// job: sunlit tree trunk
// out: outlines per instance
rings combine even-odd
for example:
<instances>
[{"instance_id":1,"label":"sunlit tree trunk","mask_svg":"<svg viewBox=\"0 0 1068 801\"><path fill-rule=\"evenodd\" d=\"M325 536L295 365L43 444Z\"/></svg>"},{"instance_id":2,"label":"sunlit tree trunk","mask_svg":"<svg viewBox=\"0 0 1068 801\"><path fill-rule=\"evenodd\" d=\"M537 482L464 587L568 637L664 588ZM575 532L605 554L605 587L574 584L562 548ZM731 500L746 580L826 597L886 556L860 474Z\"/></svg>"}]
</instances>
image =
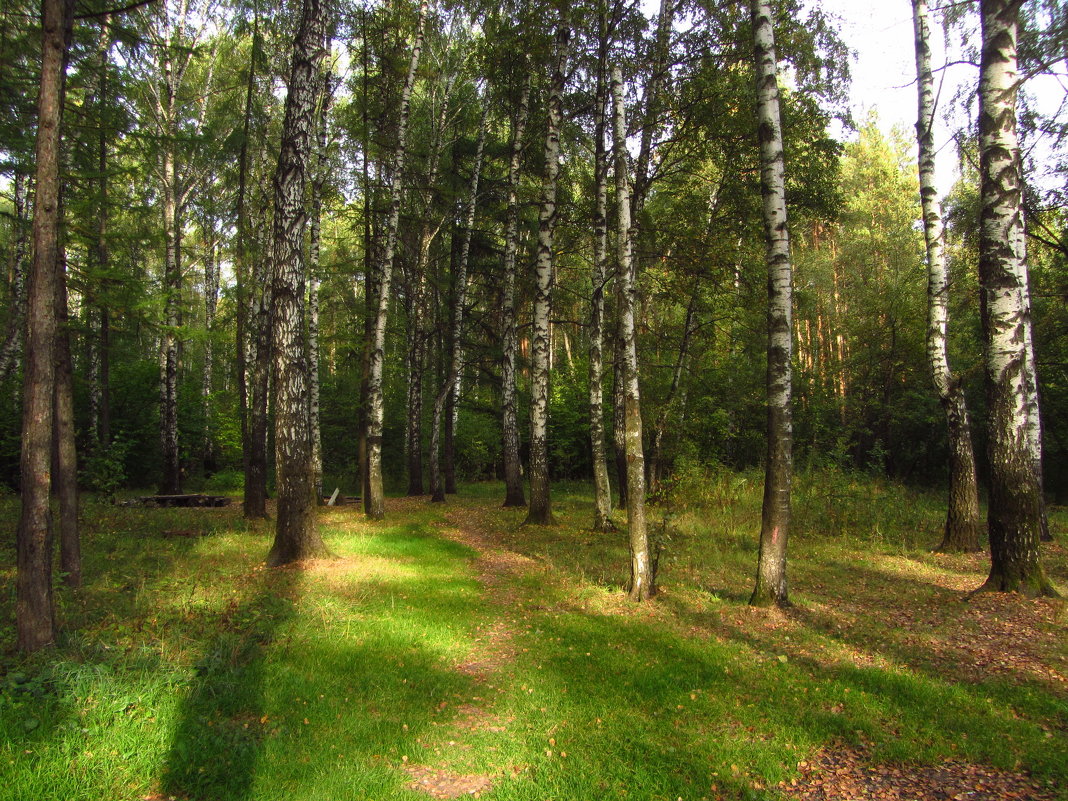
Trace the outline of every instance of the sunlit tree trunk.
<instances>
[{"instance_id":1,"label":"sunlit tree trunk","mask_svg":"<svg viewBox=\"0 0 1068 801\"><path fill-rule=\"evenodd\" d=\"M443 483L440 466L440 439L442 416L446 406L446 400L451 397L459 377L462 364L462 342L464 309L466 300L468 263L477 207L479 186L486 139L488 105L484 102L480 123L468 203L466 210L460 256L455 279L452 321L451 351L445 381L435 399L432 425L430 455L432 501L444 502L446 488Z\"/></svg>"},{"instance_id":2,"label":"sunlit tree trunk","mask_svg":"<svg viewBox=\"0 0 1068 801\"><path fill-rule=\"evenodd\" d=\"M52 581L52 533L50 503L55 371L53 348L56 331L55 299L60 230L59 178L63 85L73 0L42 0L42 54L36 147L36 193L33 220L33 258L28 278L20 474L21 510L16 536L16 628L18 649L31 652L53 643L55 636L55 616Z\"/></svg>"},{"instance_id":3,"label":"sunlit tree trunk","mask_svg":"<svg viewBox=\"0 0 1068 801\"><path fill-rule=\"evenodd\" d=\"M787 581L787 540L791 518L792 443L792 278L785 192L785 174L773 26L769 0L754 0L752 6L757 92L758 135L761 153L761 183L768 278L767 349L767 450L757 580L749 603L756 605L788 605Z\"/></svg>"},{"instance_id":4,"label":"sunlit tree trunk","mask_svg":"<svg viewBox=\"0 0 1068 801\"><path fill-rule=\"evenodd\" d=\"M561 24L556 33L556 50L547 102L548 121L545 144L545 174L542 191L535 272L532 338L530 433L530 501L526 523L545 525L554 524L551 508L547 439L550 353L550 321L554 259L554 234L557 212L557 187L560 168L560 129L562 117L562 96L565 78L564 68L569 30Z\"/></svg>"},{"instance_id":5,"label":"sunlit tree trunk","mask_svg":"<svg viewBox=\"0 0 1068 801\"><path fill-rule=\"evenodd\" d=\"M517 350L517 329L515 295L519 238L518 228L519 214L518 193L524 133L529 114L530 81L529 72L522 89L512 134L508 181L507 217L503 259L502 320L502 443L505 484L505 507L525 506L519 451L520 446L516 404Z\"/></svg>"},{"instance_id":6,"label":"sunlit tree trunk","mask_svg":"<svg viewBox=\"0 0 1068 801\"><path fill-rule=\"evenodd\" d=\"M632 242L629 169L626 142L627 135L621 69L616 65L612 67L611 84L613 103L615 170L618 218L617 244L621 307L619 311L624 364L626 432L625 449L627 464L627 513L631 562L630 570L629 599L642 602L655 594L655 567L651 553L645 514L645 472L635 322L637 299L636 275Z\"/></svg>"},{"instance_id":7,"label":"sunlit tree trunk","mask_svg":"<svg viewBox=\"0 0 1068 801\"><path fill-rule=\"evenodd\" d=\"M273 234L272 310L274 326L274 388L277 512L275 540L266 562L274 566L325 554L326 550L318 532L314 496L311 434L308 411L308 356L304 341L303 316L306 270L303 246L306 215L304 194L314 134L321 59L323 55L326 24L326 0L304 0L302 17L295 41L283 123L281 148L274 182L275 190Z\"/></svg>"},{"instance_id":8,"label":"sunlit tree trunk","mask_svg":"<svg viewBox=\"0 0 1068 801\"><path fill-rule=\"evenodd\" d=\"M594 141L594 172L595 194L593 221L593 257L591 279L590 336L589 355L589 400L590 428L595 494L595 501L593 529L597 531L611 531L614 527L611 518L612 502L606 455L603 404L603 363L605 288L608 279L607 260L607 177L608 167L605 140L607 131L606 110L608 95L606 70L607 48L606 14L602 12L598 64Z\"/></svg>"},{"instance_id":9,"label":"sunlit tree trunk","mask_svg":"<svg viewBox=\"0 0 1068 801\"><path fill-rule=\"evenodd\" d=\"M1016 128L1017 61L1016 55L1018 2L1010 0L981 0L982 47L979 98L980 173L981 193L979 268L989 422L988 464L989 474L989 502L988 523L991 551L991 570L982 590L1012 591L1034 596L1056 594L1044 572L1040 561L1041 511L1040 484L1028 432L1034 413L1028 388L1030 324L1027 294L1028 275L1020 244L1022 237L1021 177Z\"/></svg>"},{"instance_id":10,"label":"sunlit tree trunk","mask_svg":"<svg viewBox=\"0 0 1068 801\"><path fill-rule=\"evenodd\" d=\"M407 77L401 94L397 138L392 166L393 182L390 192L390 212L385 234L385 243L381 260L377 266L376 288L378 301L369 344L368 409L367 432L367 481L364 503L366 515L374 520L384 517L384 500L382 466L382 436L384 416L383 387L383 369L386 325L393 265L399 223L403 177L407 154L407 133L412 93L423 45L428 5L428 0L421 1Z\"/></svg>"},{"instance_id":11,"label":"sunlit tree trunk","mask_svg":"<svg viewBox=\"0 0 1068 801\"><path fill-rule=\"evenodd\" d=\"M948 509L943 538L938 551L978 551L982 525L979 507L976 468L969 418L962 383L953 375L948 361L947 336L949 309L949 278L944 249L944 229L940 202L935 183L935 153L933 128L935 108L929 37L927 0L913 0L913 12L918 83L918 116L917 129L920 190L928 261L928 307L927 350L935 388L946 415L950 450L949 456L950 482Z\"/></svg>"}]
</instances>

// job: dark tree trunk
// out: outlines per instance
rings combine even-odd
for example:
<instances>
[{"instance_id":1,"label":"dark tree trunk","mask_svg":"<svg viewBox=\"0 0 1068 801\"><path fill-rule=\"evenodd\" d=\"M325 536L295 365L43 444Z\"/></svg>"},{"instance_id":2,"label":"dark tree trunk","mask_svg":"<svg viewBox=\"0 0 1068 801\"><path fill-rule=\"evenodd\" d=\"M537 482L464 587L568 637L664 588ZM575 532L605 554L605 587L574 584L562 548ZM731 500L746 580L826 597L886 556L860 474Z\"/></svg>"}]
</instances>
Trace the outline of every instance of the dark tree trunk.
<instances>
[{"instance_id":1,"label":"dark tree trunk","mask_svg":"<svg viewBox=\"0 0 1068 801\"><path fill-rule=\"evenodd\" d=\"M36 198L33 222L33 259L28 280L23 400L21 468L21 512L17 530L16 624L18 649L31 652L53 643L55 636L55 615L52 581L52 536L50 507L53 407L55 388L54 342L56 333L55 288L60 235L59 178L63 86L73 0L42 0L42 64L38 109Z\"/></svg>"},{"instance_id":2,"label":"dark tree trunk","mask_svg":"<svg viewBox=\"0 0 1068 801\"><path fill-rule=\"evenodd\" d=\"M8 322L4 341L0 349L0 381L4 381L17 365L23 350L26 320L27 290L25 257L26 253L26 177L20 172L16 170L13 181L13 222L14 228L9 260L10 264L9 269L12 279Z\"/></svg>"},{"instance_id":3,"label":"dark tree trunk","mask_svg":"<svg viewBox=\"0 0 1068 801\"><path fill-rule=\"evenodd\" d=\"M78 515L77 458L75 435L72 364L70 347L68 302L66 286L66 257L61 243L56 264L55 294L56 312L56 334L54 346L55 372L55 390L53 406L53 453L52 458L53 490L58 502L59 518L60 568L66 586L81 587L82 574Z\"/></svg>"},{"instance_id":4,"label":"dark tree trunk","mask_svg":"<svg viewBox=\"0 0 1068 801\"><path fill-rule=\"evenodd\" d=\"M274 370L277 513L275 540L266 562L272 567L322 555L327 552L317 529L313 477L313 452L308 413L308 357L304 339L304 302L306 282L304 239L306 216L304 197L314 133L321 58L323 54L327 13L325 0L304 0L301 21L295 40L283 123L281 148L274 183L272 306L274 329Z\"/></svg>"}]
</instances>

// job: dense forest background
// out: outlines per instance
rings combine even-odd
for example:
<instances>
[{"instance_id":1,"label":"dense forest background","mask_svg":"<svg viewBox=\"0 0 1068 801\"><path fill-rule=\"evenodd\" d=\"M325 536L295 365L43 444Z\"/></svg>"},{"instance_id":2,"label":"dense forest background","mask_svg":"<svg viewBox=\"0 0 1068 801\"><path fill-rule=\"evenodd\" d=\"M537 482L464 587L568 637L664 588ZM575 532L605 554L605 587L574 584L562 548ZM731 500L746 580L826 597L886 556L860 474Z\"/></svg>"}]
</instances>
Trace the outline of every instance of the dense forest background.
<instances>
[{"instance_id":1,"label":"dense forest background","mask_svg":"<svg viewBox=\"0 0 1068 801\"><path fill-rule=\"evenodd\" d=\"M162 483L161 407L166 401L168 348L177 353L177 434L182 488L239 489L269 248L274 175L295 17L251 2L158 1L119 14L79 3L67 71L63 157L64 236L80 479L85 488L106 492ZM423 486L436 397L449 372L458 294L462 299L460 391L443 418L457 480L476 480L501 474L502 256L506 243L511 138L522 95L531 98L518 184L518 416L525 454L534 276L549 76L560 9L534 1L515 6L448 5L430 8L413 90L404 176L393 175L397 119L419 9L404 1L363 6L341 1L332 14L332 37L317 104L322 122L313 195L320 226L305 302L316 310L323 486L359 494L358 437L369 309L368 269L383 246L392 185L403 187L384 367L383 465L388 488L417 491ZM591 300L597 291L606 299L605 423L613 449L613 332L618 304L612 285L594 286L598 113L598 74L607 56L622 68L633 163L638 342L647 467L654 496L663 480L707 462L749 468L764 459L765 282L749 12L736 4L666 3L660 10L592 2L569 6L550 344L549 465L553 479L591 477L589 407ZM790 219L795 267L795 453L798 464L867 471L927 487L945 484L947 459L946 423L930 381L925 348L926 278L913 131L882 132L877 118L847 119L848 47L818 5L784 1L776 6ZM0 407L0 481L19 487L20 347L33 190L35 118L41 47L34 4L13 0L0 11L0 253L4 266ZM1025 160L1034 329L1042 403L1047 493L1061 501L1068 497L1068 275L1062 163ZM984 417L976 269L978 184L974 130L960 130L955 146L963 177L945 191L951 283L950 355L976 419ZM1050 67L1050 39L1064 31L1058 4L1025 4L1021 52L1025 72ZM1026 111L1021 126L1025 147L1042 137L1057 154L1063 122ZM974 39L977 21L958 8L944 20L949 36ZM856 126L845 144L827 133L833 118ZM456 266L469 246L466 286L459 292ZM481 176L470 229L467 207L476 170Z\"/></svg>"}]
</instances>

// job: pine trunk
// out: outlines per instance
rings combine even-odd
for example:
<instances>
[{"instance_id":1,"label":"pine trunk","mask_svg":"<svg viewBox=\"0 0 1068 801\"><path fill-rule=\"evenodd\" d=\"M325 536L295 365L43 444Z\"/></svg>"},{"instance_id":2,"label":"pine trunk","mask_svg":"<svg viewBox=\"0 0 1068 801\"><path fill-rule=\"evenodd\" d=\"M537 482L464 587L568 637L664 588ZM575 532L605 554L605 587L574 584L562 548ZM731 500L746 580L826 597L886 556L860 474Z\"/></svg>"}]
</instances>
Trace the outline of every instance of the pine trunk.
<instances>
[{"instance_id":1,"label":"pine trunk","mask_svg":"<svg viewBox=\"0 0 1068 801\"><path fill-rule=\"evenodd\" d=\"M792 445L792 275L785 192L785 176L773 25L769 0L754 0L752 6L757 92L758 135L761 153L761 183L768 277L767 348L767 448L758 569L750 604L784 606L789 603L787 581L787 541L791 518Z\"/></svg>"},{"instance_id":2,"label":"pine trunk","mask_svg":"<svg viewBox=\"0 0 1068 801\"><path fill-rule=\"evenodd\" d=\"M52 532L50 503L55 371L53 348L56 332L55 299L60 230L60 154L63 86L70 25L73 12L73 0L44 0L42 4L42 54L36 146L36 194L33 221L33 258L27 286L27 317L23 390L22 447L20 458L21 510L17 531L16 624L18 650L30 653L55 642L55 615L52 581Z\"/></svg>"},{"instance_id":3,"label":"pine trunk","mask_svg":"<svg viewBox=\"0 0 1068 801\"><path fill-rule=\"evenodd\" d=\"M991 570L983 590L1019 592L1031 596L1056 594L1044 572L1040 561L1041 509L1040 486L1028 434L1034 412L1028 390L1030 323L1027 300L1027 266L1021 257L1022 219L1019 150L1016 128L1017 59L1016 54L1018 2L1010 0L981 0L982 50L980 71L979 114L981 196L979 262L981 311L985 342L986 384L989 415L988 467L990 484L988 522L991 551Z\"/></svg>"},{"instance_id":4,"label":"pine trunk","mask_svg":"<svg viewBox=\"0 0 1068 801\"><path fill-rule=\"evenodd\" d=\"M949 456L950 484L947 515L942 541L937 550L952 552L979 551L979 539L983 529L979 507L976 466L968 413L962 384L954 377L948 361L947 338L949 299L949 277L944 251L944 229L940 202L935 184L934 108L934 85L930 52L927 0L913 0L913 10L918 86L918 116L917 129L920 191L928 262L928 307L927 350L934 386L946 415L950 451Z\"/></svg>"},{"instance_id":5,"label":"pine trunk","mask_svg":"<svg viewBox=\"0 0 1068 801\"><path fill-rule=\"evenodd\" d=\"M504 507L525 506L519 450L520 446L516 404L517 352L517 327L515 297L515 289L517 274L518 229L519 215L518 192L524 134L529 114L530 78L528 74L523 86L512 135L508 183L508 203L503 260L502 319L502 450L505 485Z\"/></svg>"},{"instance_id":6,"label":"pine trunk","mask_svg":"<svg viewBox=\"0 0 1068 801\"><path fill-rule=\"evenodd\" d=\"M326 25L326 1L304 0L302 17L295 41L283 123L281 148L274 183L272 313L274 324L274 387L277 513L275 540L266 562L275 566L324 555L326 550L317 528L314 489L313 451L308 411L308 355L305 347L303 317L306 282L306 267L303 248L306 217L304 195L314 134L321 59L323 54Z\"/></svg>"},{"instance_id":7,"label":"pine trunk","mask_svg":"<svg viewBox=\"0 0 1068 801\"><path fill-rule=\"evenodd\" d=\"M407 133L412 93L423 45L428 5L428 0L421 0L409 67L400 102L400 112L393 163L393 182L390 192L390 212L385 234L385 244L376 279L377 301L369 346L366 494L364 503L367 516L374 519L385 517L382 466L382 435L384 418L383 373L385 338L392 272L398 232L404 172L407 155Z\"/></svg>"},{"instance_id":8,"label":"pine trunk","mask_svg":"<svg viewBox=\"0 0 1068 801\"><path fill-rule=\"evenodd\" d=\"M557 187L560 168L560 134L565 55L569 31L561 25L557 30L555 59L547 103L547 128L545 144L545 177L543 182L535 270L531 376L530 439L530 503L525 524L550 525L554 523L551 507L547 440L550 357L550 322L554 260L554 234L557 211Z\"/></svg>"},{"instance_id":9,"label":"pine trunk","mask_svg":"<svg viewBox=\"0 0 1068 801\"><path fill-rule=\"evenodd\" d=\"M66 256L61 242L56 263L55 293L56 333L54 344L55 376L55 389L53 405L53 451L52 456L53 492L58 502L59 522L60 568L65 585L80 588L82 572L78 518L77 454L76 449L72 362L70 345L68 299L66 285Z\"/></svg>"}]
</instances>

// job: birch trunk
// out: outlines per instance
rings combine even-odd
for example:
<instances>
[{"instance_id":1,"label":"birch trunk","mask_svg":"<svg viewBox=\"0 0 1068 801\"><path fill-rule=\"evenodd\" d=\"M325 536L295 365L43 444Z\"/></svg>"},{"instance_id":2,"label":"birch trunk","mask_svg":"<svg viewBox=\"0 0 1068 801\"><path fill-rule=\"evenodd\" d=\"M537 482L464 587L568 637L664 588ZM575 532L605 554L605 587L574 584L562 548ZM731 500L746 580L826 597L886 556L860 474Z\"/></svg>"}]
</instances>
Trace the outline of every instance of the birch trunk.
<instances>
[{"instance_id":1,"label":"birch trunk","mask_svg":"<svg viewBox=\"0 0 1068 801\"><path fill-rule=\"evenodd\" d=\"M468 262L477 206L479 186L486 139L488 104L484 103L481 117L469 197L465 217L465 224L458 267L455 279L454 299L452 319L451 350L447 375L434 403L430 450L430 460L431 474L430 479L431 501L444 502L446 489L443 485L440 466L440 438L442 415L445 410L447 400L454 397L453 393L458 381L462 364L462 346L463 318L466 301Z\"/></svg>"},{"instance_id":2,"label":"birch trunk","mask_svg":"<svg viewBox=\"0 0 1068 801\"><path fill-rule=\"evenodd\" d=\"M56 334L55 291L60 231L60 150L65 66L73 8L73 0L44 0L42 7L42 55L36 145L36 193L33 220L33 258L28 280L20 469L21 510L16 536L16 627L18 650L31 653L53 643L55 636L55 616L52 581L52 533L50 501L55 373L53 346Z\"/></svg>"},{"instance_id":3,"label":"birch trunk","mask_svg":"<svg viewBox=\"0 0 1068 801\"><path fill-rule=\"evenodd\" d=\"M390 212L385 234L385 243L376 281L378 300L369 348L367 447L367 487L364 504L367 516L373 519L384 518L384 501L382 467L382 434L384 418L383 389L383 369L386 325L393 265L399 222L404 171L407 155L407 133L412 93L423 45L428 6L428 0L421 0L409 67L400 102L400 111L393 163L393 184L390 191Z\"/></svg>"},{"instance_id":4,"label":"birch trunk","mask_svg":"<svg viewBox=\"0 0 1068 801\"><path fill-rule=\"evenodd\" d=\"M545 144L545 175L542 192L535 273L531 374L530 499L526 524L549 525L554 523L551 507L547 439L550 355L550 322L554 259L554 234L557 211L557 187L560 168L560 133L566 50L569 31L561 24L556 33L556 50L547 104L547 128Z\"/></svg>"},{"instance_id":5,"label":"birch trunk","mask_svg":"<svg viewBox=\"0 0 1068 801\"><path fill-rule=\"evenodd\" d=\"M253 361L249 330L252 305L249 299L250 280L248 263L249 243L247 204L248 174L248 146L251 128L252 102L255 85L255 60L259 31L258 6L254 5L252 42L246 82L242 135L238 165L238 183L236 203L236 239L233 252L236 287L236 364L242 444L242 463L245 487L242 513L247 517L262 517L265 512L265 501L257 506L250 497L252 462L251 401L249 383L249 365Z\"/></svg>"},{"instance_id":6,"label":"birch trunk","mask_svg":"<svg viewBox=\"0 0 1068 801\"><path fill-rule=\"evenodd\" d=\"M332 97L329 72L323 73L320 87L321 99L318 118L314 160L314 177L312 184L311 217L310 223L307 308L308 312L307 341L309 377L309 405L308 410L312 452L312 484L317 501L323 497L323 471L320 414L320 334L319 277L321 257L321 222L322 198L327 172L327 117Z\"/></svg>"},{"instance_id":7,"label":"birch trunk","mask_svg":"<svg viewBox=\"0 0 1068 801\"><path fill-rule=\"evenodd\" d=\"M206 244L204 270L205 316L206 333L201 393L202 397L204 422L203 465L205 474L212 474L215 469L215 450L213 408L212 398L214 379L214 359L213 336L218 303L219 283L219 265L216 255L216 245L213 225L208 224L206 228Z\"/></svg>"},{"instance_id":8,"label":"birch trunk","mask_svg":"<svg viewBox=\"0 0 1068 801\"><path fill-rule=\"evenodd\" d=\"M950 450L949 457L950 484L947 517L939 551L962 552L979 550L979 541L982 528L979 506L975 458L971 435L971 426L962 384L953 374L948 360L947 337L949 310L949 277L944 250L944 229L940 201L935 183L935 153L933 129L935 107L929 36L928 8L925 0L913 0L913 11L918 87L918 117L917 126L919 182L928 262L928 307L927 350L934 386L946 416Z\"/></svg>"},{"instance_id":9,"label":"birch trunk","mask_svg":"<svg viewBox=\"0 0 1068 801\"><path fill-rule=\"evenodd\" d=\"M277 509L276 534L267 562L271 567L326 554L326 549L317 530L313 480L311 436L308 409L308 356L304 340L303 315L306 275L303 245L306 214L304 195L309 157L312 151L321 60L323 55L327 13L325 0L304 0L300 25L295 39L282 133L282 142L274 184L272 310L274 322L274 388Z\"/></svg>"},{"instance_id":10,"label":"birch trunk","mask_svg":"<svg viewBox=\"0 0 1068 801\"><path fill-rule=\"evenodd\" d=\"M181 205L178 196L176 158L172 142L166 146L163 165L164 181L164 234L166 242L164 282L165 302L165 317L161 345L160 437L162 457L163 474L159 490L160 494L179 494L181 490L178 432L178 348L179 307L181 290L181 244L182 228Z\"/></svg>"},{"instance_id":11,"label":"birch trunk","mask_svg":"<svg viewBox=\"0 0 1068 801\"><path fill-rule=\"evenodd\" d=\"M623 352L625 391L625 452L627 464L627 514L631 563L628 596L633 601L645 601L656 593L654 560L650 547L645 515L645 476L635 322L637 292L632 244L629 167L626 145L627 132L623 99L623 84L620 67L616 65L612 67L611 86L613 101L615 170L618 215L617 242L621 306L620 311L620 329Z\"/></svg>"},{"instance_id":12,"label":"birch trunk","mask_svg":"<svg viewBox=\"0 0 1068 801\"><path fill-rule=\"evenodd\" d=\"M1057 594L1045 574L1040 561L1041 509L1040 484L1028 432L1035 412L1028 387L1030 326L1027 299L1027 269L1020 245L1023 225L1019 149L1016 128L1017 59L1016 55L1018 2L1010 0L981 0L982 50L980 71L979 112L981 200L979 269L989 420L988 466L990 479L988 521L991 552L991 572L981 590L1018 592L1031 596Z\"/></svg>"},{"instance_id":13,"label":"birch trunk","mask_svg":"<svg viewBox=\"0 0 1068 801\"><path fill-rule=\"evenodd\" d=\"M520 98L512 135L508 182L508 205L503 258L502 347L502 449L505 485L504 507L525 506L519 451L520 447L516 405L516 387L517 329L515 299L515 290L517 266L519 206L518 193L524 134L529 114L530 78L528 73Z\"/></svg>"},{"instance_id":14,"label":"birch trunk","mask_svg":"<svg viewBox=\"0 0 1068 801\"><path fill-rule=\"evenodd\" d=\"M785 174L773 27L770 0L752 0L752 15L757 91L756 106L761 157L761 183L768 277L767 350L767 452L757 577L750 604L788 606L787 567L787 541L791 518L792 445L792 367L792 275L785 192Z\"/></svg>"},{"instance_id":15,"label":"birch trunk","mask_svg":"<svg viewBox=\"0 0 1068 801\"><path fill-rule=\"evenodd\" d=\"M272 332L272 288L270 280L273 258L261 240L252 273L253 293L250 298L249 318L251 323L250 341L249 412L249 442L245 478L243 513L246 518L266 518L268 460L267 456L268 420L268 397L270 389L270 375ZM256 239L262 240L262 233Z\"/></svg>"},{"instance_id":16,"label":"birch trunk","mask_svg":"<svg viewBox=\"0 0 1068 801\"><path fill-rule=\"evenodd\" d=\"M594 144L595 201L593 219L594 230L591 287L589 367L589 389L590 431L595 491L594 530L603 532L615 530L611 519L612 501L606 456L603 405L603 386L604 296L607 279L607 154L605 142L607 124L606 111L608 90L606 73L607 45L606 18L602 15L597 81Z\"/></svg>"}]
</instances>

